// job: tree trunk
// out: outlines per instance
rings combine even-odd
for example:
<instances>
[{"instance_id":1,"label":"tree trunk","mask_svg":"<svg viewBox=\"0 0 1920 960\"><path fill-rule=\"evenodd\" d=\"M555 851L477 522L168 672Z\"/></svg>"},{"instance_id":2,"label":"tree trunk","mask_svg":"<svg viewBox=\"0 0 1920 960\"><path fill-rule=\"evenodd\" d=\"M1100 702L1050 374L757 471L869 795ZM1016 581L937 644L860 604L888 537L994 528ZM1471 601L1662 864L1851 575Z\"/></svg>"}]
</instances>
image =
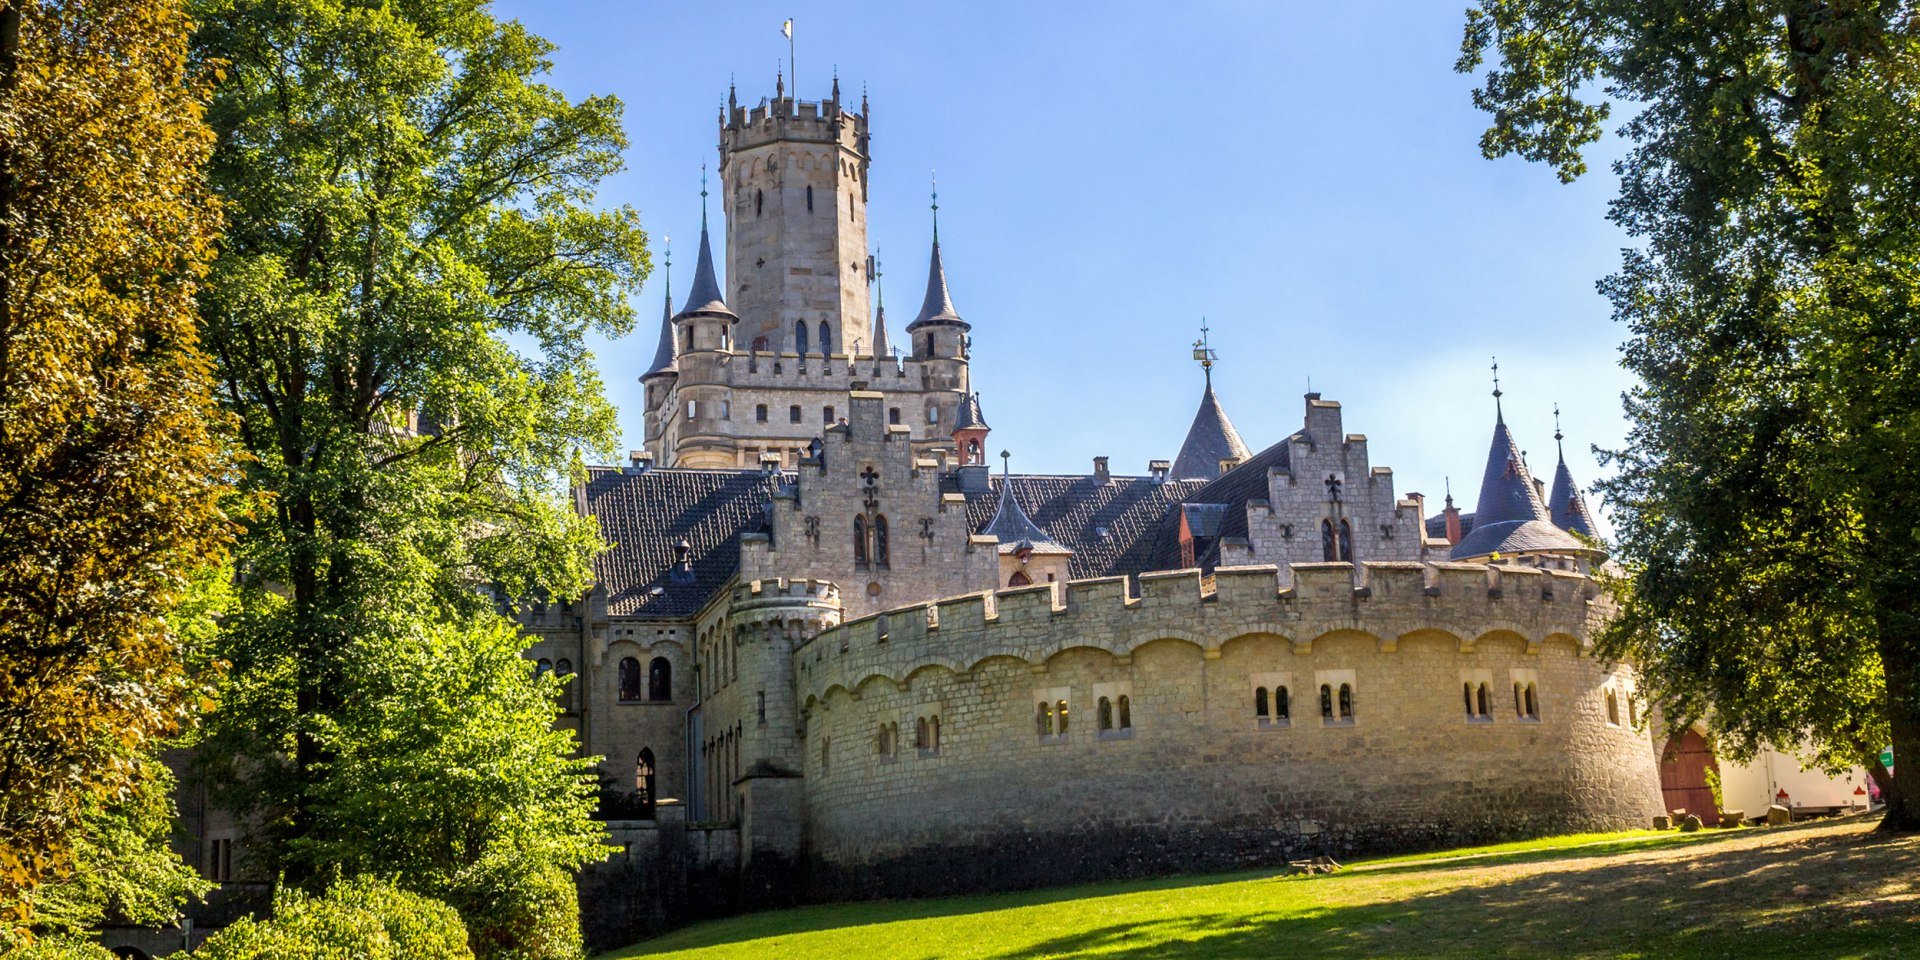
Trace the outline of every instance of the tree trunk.
<instances>
[{"instance_id":1,"label":"tree trunk","mask_svg":"<svg viewBox=\"0 0 1920 960\"><path fill-rule=\"evenodd\" d=\"M1920 774L1914 773L1916 760L1920 760L1920 672L1920 617L1913 594L1898 583L1891 589L1883 590L1878 615L1882 664L1886 679L1886 708L1895 760L1890 790L1886 790L1887 808L1879 829L1896 832L1920 831Z\"/></svg>"}]
</instances>

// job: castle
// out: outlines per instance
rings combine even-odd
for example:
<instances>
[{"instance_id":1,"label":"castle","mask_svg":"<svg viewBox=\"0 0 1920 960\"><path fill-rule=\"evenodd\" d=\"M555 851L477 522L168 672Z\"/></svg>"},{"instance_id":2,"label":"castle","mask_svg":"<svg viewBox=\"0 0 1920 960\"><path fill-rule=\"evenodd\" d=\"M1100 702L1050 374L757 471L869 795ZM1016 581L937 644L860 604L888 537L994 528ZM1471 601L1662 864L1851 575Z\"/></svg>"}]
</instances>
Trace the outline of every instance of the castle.
<instances>
[{"instance_id":1,"label":"castle","mask_svg":"<svg viewBox=\"0 0 1920 960\"><path fill-rule=\"evenodd\" d=\"M1638 827L1663 812L1654 751L1640 730L1633 669L1592 657L1590 639L1609 611L1590 573L1601 560L1585 505L1562 459L1550 490L1535 479L1498 411L1476 511L1429 510L1420 494L1402 494L1333 401L1307 394L1300 429L1254 452L1240 439L1208 380L1178 457L1128 477L1097 457L1085 476L1018 475L992 463L985 399L970 389L971 327L950 296L936 220L922 305L897 334L870 300L874 277L867 249L868 107L842 104L837 85L821 103L777 95L749 108L730 98L720 120L718 166L726 287L703 221L694 279L677 310L669 297L645 383L645 441L626 465L593 468L573 496L610 543L588 598L524 611L539 668L572 674L562 716L613 785L630 872L663 899L661 861L755 901L799 897L916 894L1280 860L1307 851L1408 847L1557 830Z\"/></svg>"}]
</instances>

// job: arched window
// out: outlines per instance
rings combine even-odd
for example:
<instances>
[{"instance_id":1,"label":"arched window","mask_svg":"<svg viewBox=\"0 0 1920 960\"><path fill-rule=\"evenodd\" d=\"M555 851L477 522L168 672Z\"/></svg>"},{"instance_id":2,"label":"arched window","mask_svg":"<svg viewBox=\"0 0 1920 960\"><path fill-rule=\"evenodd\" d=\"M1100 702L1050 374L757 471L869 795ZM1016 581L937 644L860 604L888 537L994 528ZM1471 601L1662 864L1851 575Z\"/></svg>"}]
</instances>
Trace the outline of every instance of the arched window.
<instances>
[{"instance_id":1,"label":"arched window","mask_svg":"<svg viewBox=\"0 0 1920 960\"><path fill-rule=\"evenodd\" d=\"M929 424L938 424L940 421L940 409L936 406L930 406L927 411L927 419Z\"/></svg>"},{"instance_id":2,"label":"arched window","mask_svg":"<svg viewBox=\"0 0 1920 960\"><path fill-rule=\"evenodd\" d=\"M1339 525L1338 559L1342 562L1352 562L1353 558L1352 549L1352 530L1350 522L1343 519Z\"/></svg>"},{"instance_id":3,"label":"arched window","mask_svg":"<svg viewBox=\"0 0 1920 960\"><path fill-rule=\"evenodd\" d=\"M769 421L769 410L767 404L757 404L755 410L755 420L762 423Z\"/></svg>"},{"instance_id":4,"label":"arched window","mask_svg":"<svg viewBox=\"0 0 1920 960\"><path fill-rule=\"evenodd\" d=\"M553 672L553 664L548 658L541 658L537 660L535 671L536 676L543 676Z\"/></svg>"},{"instance_id":5,"label":"arched window","mask_svg":"<svg viewBox=\"0 0 1920 960\"><path fill-rule=\"evenodd\" d=\"M809 212L813 212L814 208L813 188L810 184L805 190L806 207Z\"/></svg>"},{"instance_id":6,"label":"arched window","mask_svg":"<svg viewBox=\"0 0 1920 960\"><path fill-rule=\"evenodd\" d=\"M1330 721L1334 719L1334 704L1332 688L1327 684L1322 684L1320 688L1320 708L1323 721Z\"/></svg>"},{"instance_id":7,"label":"arched window","mask_svg":"<svg viewBox=\"0 0 1920 960\"><path fill-rule=\"evenodd\" d=\"M1484 682L1479 685L1477 695L1479 715L1484 716L1490 716L1490 685Z\"/></svg>"},{"instance_id":8,"label":"arched window","mask_svg":"<svg viewBox=\"0 0 1920 960\"><path fill-rule=\"evenodd\" d=\"M573 712L573 683L570 678L574 671L571 659L563 659L557 661L555 667L555 675L563 681L558 695L562 712Z\"/></svg>"},{"instance_id":9,"label":"arched window","mask_svg":"<svg viewBox=\"0 0 1920 960\"><path fill-rule=\"evenodd\" d=\"M1009 579L1008 585L1010 588L1031 585L1032 581L1027 572L1023 570L1018 570L1013 573Z\"/></svg>"},{"instance_id":10,"label":"arched window","mask_svg":"<svg viewBox=\"0 0 1920 960\"><path fill-rule=\"evenodd\" d=\"M1463 696L1465 704L1465 710L1468 717L1473 717L1477 716L1475 708L1472 684L1463 682Z\"/></svg>"},{"instance_id":11,"label":"arched window","mask_svg":"<svg viewBox=\"0 0 1920 960\"><path fill-rule=\"evenodd\" d=\"M1632 694L1628 693L1627 698L1629 724L1636 726L1638 722L1637 713L1637 703Z\"/></svg>"},{"instance_id":12,"label":"arched window","mask_svg":"<svg viewBox=\"0 0 1920 960\"><path fill-rule=\"evenodd\" d=\"M937 753L941 746L941 723L939 715L936 715L930 718L930 736L931 742L930 751Z\"/></svg>"},{"instance_id":13,"label":"arched window","mask_svg":"<svg viewBox=\"0 0 1920 960\"><path fill-rule=\"evenodd\" d=\"M802 423L802 408L798 405L791 405L789 412L790 423Z\"/></svg>"},{"instance_id":14,"label":"arched window","mask_svg":"<svg viewBox=\"0 0 1920 960\"><path fill-rule=\"evenodd\" d=\"M1332 562L1337 559L1337 549L1333 524L1331 520L1323 520L1322 529L1323 561Z\"/></svg>"},{"instance_id":15,"label":"arched window","mask_svg":"<svg viewBox=\"0 0 1920 960\"><path fill-rule=\"evenodd\" d=\"M968 463L975 464L983 462L981 458L981 448L978 440L970 440L968 450Z\"/></svg>"},{"instance_id":16,"label":"arched window","mask_svg":"<svg viewBox=\"0 0 1920 960\"><path fill-rule=\"evenodd\" d=\"M878 726L877 747L877 753L883 757L890 756L893 748L888 724L883 723Z\"/></svg>"},{"instance_id":17,"label":"arched window","mask_svg":"<svg viewBox=\"0 0 1920 960\"><path fill-rule=\"evenodd\" d=\"M1339 706L1340 720L1351 720L1354 715L1354 701L1352 685L1343 683L1339 689Z\"/></svg>"},{"instance_id":18,"label":"arched window","mask_svg":"<svg viewBox=\"0 0 1920 960\"><path fill-rule=\"evenodd\" d=\"M656 657L650 662L648 680L648 699L655 701L668 701L672 699L671 684L671 663L664 657Z\"/></svg>"},{"instance_id":19,"label":"arched window","mask_svg":"<svg viewBox=\"0 0 1920 960\"><path fill-rule=\"evenodd\" d=\"M1523 718L1527 716L1527 711L1524 697L1522 684L1516 681L1513 688L1514 696L1514 702L1517 715Z\"/></svg>"},{"instance_id":20,"label":"arched window","mask_svg":"<svg viewBox=\"0 0 1920 960\"><path fill-rule=\"evenodd\" d=\"M832 333L827 321L822 320L818 324L820 352L824 355L832 355Z\"/></svg>"},{"instance_id":21,"label":"arched window","mask_svg":"<svg viewBox=\"0 0 1920 960\"><path fill-rule=\"evenodd\" d=\"M853 522L854 559L856 563L864 565L868 562L868 550L867 525L864 515L856 515Z\"/></svg>"},{"instance_id":22,"label":"arched window","mask_svg":"<svg viewBox=\"0 0 1920 960\"><path fill-rule=\"evenodd\" d=\"M872 525L873 545L873 558L876 565L883 567L889 566L890 560L888 521L884 515L874 517Z\"/></svg>"},{"instance_id":23,"label":"arched window","mask_svg":"<svg viewBox=\"0 0 1920 960\"><path fill-rule=\"evenodd\" d=\"M1056 720L1058 733L1063 736L1068 732L1068 700L1061 699L1056 702Z\"/></svg>"},{"instance_id":24,"label":"arched window","mask_svg":"<svg viewBox=\"0 0 1920 960\"><path fill-rule=\"evenodd\" d=\"M1049 737L1055 734L1054 719L1050 702L1040 701L1037 706L1036 718L1037 732L1040 737Z\"/></svg>"},{"instance_id":25,"label":"arched window","mask_svg":"<svg viewBox=\"0 0 1920 960\"><path fill-rule=\"evenodd\" d=\"M635 792L641 820L654 820L657 789L655 756L649 748L643 748L638 755L635 771Z\"/></svg>"},{"instance_id":26,"label":"arched window","mask_svg":"<svg viewBox=\"0 0 1920 960\"><path fill-rule=\"evenodd\" d=\"M1279 686L1274 689L1274 715L1276 720L1288 720L1290 716L1290 695L1287 687Z\"/></svg>"},{"instance_id":27,"label":"arched window","mask_svg":"<svg viewBox=\"0 0 1920 960\"><path fill-rule=\"evenodd\" d=\"M1103 696L1097 701L1097 722L1099 731L1110 731L1115 729L1114 707L1111 698Z\"/></svg>"},{"instance_id":28,"label":"arched window","mask_svg":"<svg viewBox=\"0 0 1920 960\"><path fill-rule=\"evenodd\" d=\"M830 767L831 756L830 751L831 740L830 736L823 736L821 740L820 751L820 764L822 772L826 772Z\"/></svg>"},{"instance_id":29,"label":"arched window","mask_svg":"<svg viewBox=\"0 0 1920 960\"><path fill-rule=\"evenodd\" d=\"M1256 718L1262 720L1270 719L1269 693L1267 687L1258 687L1255 691L1254 701Z\"/></svg>"},{"instance_id":30,"label":"arched window","mask_svg":"<svg viewBox=\"0 0 1920 960\"><path fill-rule=\"evenodd\" d=\"M928 718L923 716L916 719L916 740L915 745L917 750L926 750L931 748L932 738L931 728Z\"/></svg>"},{"instance_id":31,"label":"arched window","mask_svg":"<svg viewBox=\"0 0 1920 960\"><path fill-rule=\"evenodd\" d=\"M1130 696L1123 694L1117 699L1118 719L1118 727L1122 730L1131 730L1130 707Z\"/></svg>"},{"instance_id":32,"label":"arched window","mask_svg":"<svg viewBox=\"0 0 1920 960\"><path fill-rule=\"evenodd\" d=\"M1539 715L1536 684L1529 682L1525 689L1525 706L1526 716L1532 719L1538 719Z\"/></svg>"},{"instance_id":33,"label":"arched window","mask_svg":"<svg viewBox=\"0 0 1920 960\"><path fill-rule=\"evenodd\" d=\"M809 330L804 320L797 320L795 324L795 334L796 352L803 357L809 352Z\"/></svg>"},{"instance_id":34,"label":"arched window","mask_svg":"<svg viewBox=\"0 0 1920 960\"><path fill-rule=\"evenodd\" d=\"M637 701L642 699L642 682L639 662L634 657L626 657L620 661L618 669L618 698L622 701Z\"/></svg>"},{"instance_id":35,"label":"arched window","mask_svg":"<svg viewBox=\"0 0 1920 960\"><path fill-rule=\"evenodd\" d=\"M756 189L755 197L756 217L761 216L763 212L764 204L764 194L762 190Z\"/></svg>"}]
</instances>

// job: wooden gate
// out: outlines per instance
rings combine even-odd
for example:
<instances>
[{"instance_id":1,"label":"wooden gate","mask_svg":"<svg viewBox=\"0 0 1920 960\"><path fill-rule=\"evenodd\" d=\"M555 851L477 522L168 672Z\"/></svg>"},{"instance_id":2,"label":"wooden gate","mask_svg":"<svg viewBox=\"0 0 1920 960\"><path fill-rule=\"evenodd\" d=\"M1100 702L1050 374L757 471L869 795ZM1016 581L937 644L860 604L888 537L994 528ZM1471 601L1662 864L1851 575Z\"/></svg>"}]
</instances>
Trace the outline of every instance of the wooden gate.
<instances>
[{"instance_id":1,"label":"wooden gate","mask_svg":"<svg viewBox=\"0 0 1920 960\"><path fill-rule=\"evenodd\" d=\"M1688 730L1669 740L1661 754L1660 775L1665 807L1670 811L1683 809L1689 813L1698 816L1706 826L1718 825L1719 815L1707 777L1709 771L1717 772L1717 763L1708 744L1697 731Z\"/></svg>"}]
</instances>

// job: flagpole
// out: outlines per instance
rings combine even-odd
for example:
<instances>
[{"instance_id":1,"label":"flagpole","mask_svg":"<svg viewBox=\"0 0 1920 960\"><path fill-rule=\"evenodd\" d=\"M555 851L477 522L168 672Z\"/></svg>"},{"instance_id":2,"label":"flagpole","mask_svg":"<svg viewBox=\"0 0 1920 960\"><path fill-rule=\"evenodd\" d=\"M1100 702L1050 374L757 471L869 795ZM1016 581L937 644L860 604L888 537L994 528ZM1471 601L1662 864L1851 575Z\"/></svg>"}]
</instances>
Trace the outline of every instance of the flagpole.
<instances>
[{"instance_id":1,"label":"flagpole","mask_svg":"<svg viewBox=\"0 0 1920 960\"><path fill-rule=\"evenodd\" d=\"M799 99L797 77L797 66L795 62L795 43L792 28L792 18L788 18L786 22L786 32L790 47L789 62L789 73L793 81L794 97L797 106Z\"/></svg>"}]
</instances>

